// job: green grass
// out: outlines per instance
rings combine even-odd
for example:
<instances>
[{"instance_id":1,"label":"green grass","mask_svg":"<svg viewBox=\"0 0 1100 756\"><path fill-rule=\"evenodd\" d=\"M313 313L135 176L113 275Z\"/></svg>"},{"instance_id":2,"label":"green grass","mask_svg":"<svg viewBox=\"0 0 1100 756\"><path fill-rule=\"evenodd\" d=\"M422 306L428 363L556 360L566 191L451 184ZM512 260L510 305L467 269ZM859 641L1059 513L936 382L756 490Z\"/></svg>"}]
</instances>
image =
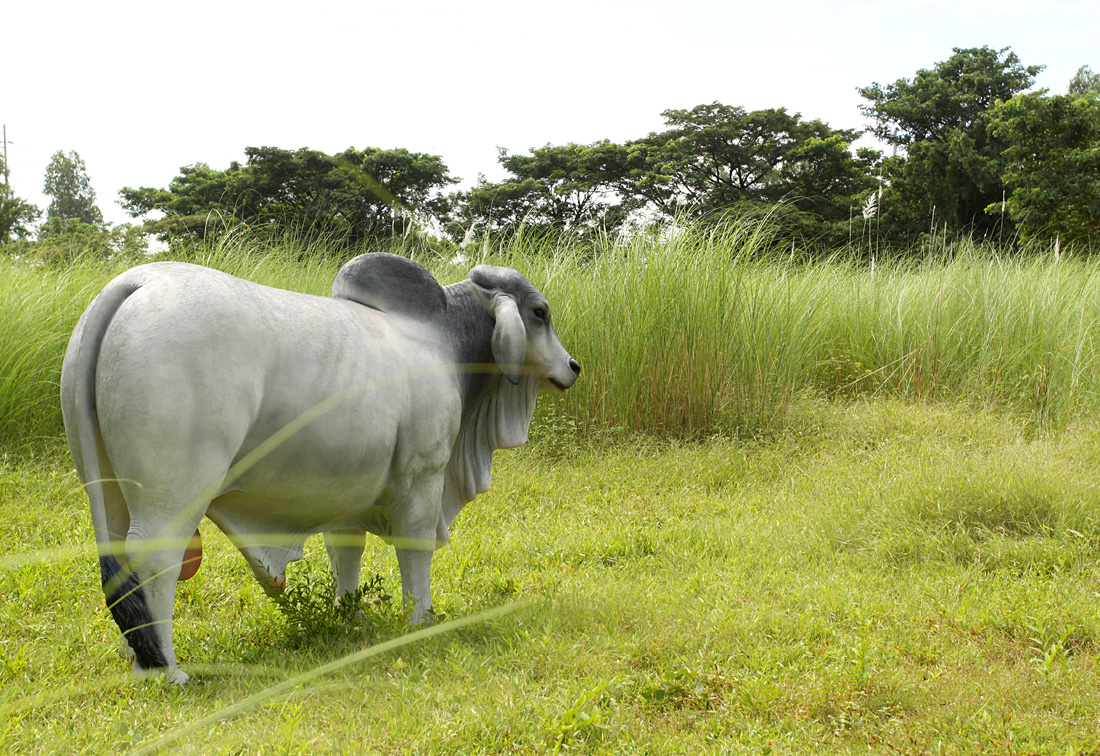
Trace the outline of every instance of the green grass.
<instances>
[{"instance_id":1,"label":"green grass","mask_svg":"<svg viewBox=\"0 0 1100 756\"><path fill-rule=\"evenodd\" d=\"M60 453L0 468L0 679L0 748L6 753L553 753L1085 753L1100 750L1100 508L1100 422L1084 419L1038 439L1016 415L975 410L964 404L799 400L786 429L767 439L689 443L643 440L585 448L546 443L498 454L492 490L464 511L433 569L438 607L449 619L476 620L471 626L401 645L406 629L375 615L309 640L263 595L242 559L213 528L206 529L207 559L197 578L181 585L176 612L177 652L195 680L184 690L127 677L98 585L84 496ZM364 571L398 585L393 552L376 539L369 542ZM320 540L313 539L289 580L321 581L327 568ZM369 648L384 650L319 677L311 670ZM518 606L489 622L476 622L478 611Z\"/></svg>"}]
</instances>

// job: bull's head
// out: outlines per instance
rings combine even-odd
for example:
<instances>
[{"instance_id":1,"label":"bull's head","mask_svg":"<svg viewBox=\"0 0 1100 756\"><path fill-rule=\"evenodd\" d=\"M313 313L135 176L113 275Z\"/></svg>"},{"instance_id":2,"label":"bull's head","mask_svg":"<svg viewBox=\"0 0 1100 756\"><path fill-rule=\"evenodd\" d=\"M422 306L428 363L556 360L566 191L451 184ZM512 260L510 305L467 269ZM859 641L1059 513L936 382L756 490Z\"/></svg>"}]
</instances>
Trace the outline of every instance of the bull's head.
<instances>
[{"instance_id":1,"label":"bull's head","mask_svg":"<svg viewBox=\"0 0 1100 756\"><path fill-rule=\"evenodd\" d=\"M491 344L494 360L511 383L517 385L523 375L535 377L554 390L563 391L573 385L580 372L580 366L563 347L554 330L548 301L524 276L513 269L490 265L478 265L468 274L468 279L480 288L487 298L495 321Z\"/></svg>"}]
</instances>

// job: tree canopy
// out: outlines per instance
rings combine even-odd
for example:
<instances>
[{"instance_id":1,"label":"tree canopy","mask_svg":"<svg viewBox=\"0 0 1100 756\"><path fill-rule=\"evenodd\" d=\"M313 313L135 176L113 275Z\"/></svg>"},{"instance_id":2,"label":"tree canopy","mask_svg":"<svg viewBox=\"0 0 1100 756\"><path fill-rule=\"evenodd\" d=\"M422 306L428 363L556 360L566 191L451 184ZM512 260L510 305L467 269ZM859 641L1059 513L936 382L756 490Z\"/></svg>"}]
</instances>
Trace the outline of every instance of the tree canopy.
<instances>
[{"instance_id":1,"label":"tree canopy","mask_svg":"<svg viewBox=\"0 0 1100 756\"><path fill-rule=\"evenodd\" d=\"M1042 66L1024 66L1010 49L980 48L954 48L952 56L931 69L920 69L914 77L885 85L876 83L858 90L871 104L860 106L863 113L874 121L870 131L881 140L902 150L902 154L883 161L883 174L888 186L882 203L883 229L895 239L913 239L935 224L959 233L991 232L1003 219L988 215L984 209L1003 198L1004 144L990 130L991 109L1000 101L1006 101L1029 88Z\"/></svg>"},{"instance_id":2,"label":"tree canopy","mask_svg":"<svg viewBox=\"0 0 1100 756\"><path fill-rule=\"evenodd\" d=\"M539 234L568 232L582 234L616 226L623 222L620 200L612 194L621 169L622 147L605 140L590 145L568 144L530 149L529 155L510 154L504 149L499 149L499 162L512 175L501 183L486 182L483 177L472 189L451 195L450 227L453 236L460 238L473 228L493 234L508 233L523 227L527 233Z\"/></svg>"},{"instance_id":3,"label":"tree canopy","mask_svg":"<svg viewBox=\"0 0 1100 756\"><path fill-rule=\"evenodd\" d=\"M1076 98L1084 97L1092 95L1096 96L1100 96L1100 74L1092 71L1090 67L1086 65L1079 68L1069 85L1068 90L1069 95Z\"/></svg>"},{"instance_id":4,"label":"tree canopy","mask_svg":"<svg viewBox=\"0 0 1100 756\"><path fill-rule=\"evenodd\" d=\"M120 192L122 205L135 218L158 212L163 216L150 222L149 228L167 237L201 234L212 218L222 217L308 235L320 235L349 244L402 235L415 226L443 213L447 203L438 191L455 182L439 157L400 149L350 148L335 156L304 148L293 151L272 147L247 147L245 165L234 161L224 172L201 163L183 167L167 188L125 188Z\"/></svg>"},{"instance_id":5,"label":"tree canopy","mask_svg":"<svg viewBox=\"0 0 1100 756\"><path fill-rule=\"evenodd\" d=\"M808 121L783 109L752 111L716 102L686 110L665 110L666 130L621 145L605 140L590 144L547 145L518 156L501 149L499 161L511 176L500 184L482 181L470 191L454 195L453 232L457 238L472 227L495 232L520 226L541 231L566 231L575 234L619 229L629 220L703 218L735 208L742 210L785 204L786 230L809 241L833 241L850 219L852 203L858 204L876 185L870 172L879 155L873 150L852 151L852 143L860 136L857 130L835 130L820 121Z\"/></svg>"},{"instance_id":6,"label":"tree canopy","mask_svg":"<svg viewBox=\"0 0 1100 756\"><path fill-rule=\"evenodd\" d=\"M247 147L244 160L222 169L200 162L182 167L166 188L123 188L120 205L164 239L198 236L233 221L269 231L353 245L406 236L415 229L439 230L456 242L476 234L500 237L520 231L581 239L594 235L631 233L638 226L687 220L704 224L732 212L769 215L778 239L811 248L844 246L874 216L877 239L903 249L920 247L929 234L993 236L1000 240L1032 242L1053 238L1088 248L1100 243L1100 126L1100 75L1081 65L1064 96L1031 89L1042 66L1024 64L1010 48L953 48L949 57L904 79L860 87L868 129L837 129L782 107L756 110L717 102L663 111L664 129L623 142L547 144L517 153L499 147L498 160L507 177L444 195L457 181L439 156L398 149L350 148L334 156L309 148ZM45 192L53 198L39 237L104 229L83 161L76 152L58 152L46 170ZM0 186L0 230L5 238L28 235L39 212ZM868 132L894 151L890 156L856 143Z\"/></svg>"},{"instance_id":7,"label":"tree canopy","mask_svg":"<svg viewBox=\"0 0 1100 756\"><path fill-rule=\"evenodd\" d=\"M1100 94L1085 90L1081 96L1067 95L1049 96L1039 93L1021 95L998 105L993 111L992 128L1005 145L1004 182L1013 190L1005 203L1024 240L1059 239L1064 242L1090 244L1100 242ZM999 212L996 204L989 208L991 213Z\"/></svg>"},{"instance_id":8,"label":"tree canopy","mask_svg":"<svg viewBox=\"0 0 1100 756\"><path fill-rule=\"evenodd\" d=\"M2 157L0 157L0 175L4 176L4 181L0 185L0 244L8 244L13 237L19 239L27 237L31 231L31 226L41 215L40 209L15 195L7 180L8 172Z\"/></svg>"},{"instance_id":9,"label":"tree canopy","mask_svg":"<svg viewBox=\"0 0 1100 756\"><path fill-rule=\"evenodd\" d=\"M857 130L836 130L819 120L807 121L783 108L752 111L715 102L686 110L667 110L662 114L669 128L627 145L629 174L623 188L636 206L641 203L669 217L689 216L702 217L731 208L749 208L787 204L787 219L798 221L787 229L810 241L836 242L834 223L847 223L853 203L858 204L876 185L871 173L879 154L869 149L853 152L852 144L860 135Z\"/></svg>"}]
</instances>

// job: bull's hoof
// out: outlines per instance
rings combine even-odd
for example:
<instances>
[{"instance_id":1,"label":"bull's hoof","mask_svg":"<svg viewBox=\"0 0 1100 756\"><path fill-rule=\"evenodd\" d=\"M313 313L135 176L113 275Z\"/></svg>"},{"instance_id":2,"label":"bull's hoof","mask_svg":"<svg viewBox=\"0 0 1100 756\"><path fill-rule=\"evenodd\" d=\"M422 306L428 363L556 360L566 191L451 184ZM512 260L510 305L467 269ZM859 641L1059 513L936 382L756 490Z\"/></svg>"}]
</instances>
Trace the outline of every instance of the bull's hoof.
<instances>
[{"instance_id":1,"label":"bull's hoof","mask_svg":"<svg viewBox=\"0 0 1100 756\"><path fill-rule=\"evenodd\" d=\"M173 668L162 668L144 669L135 665L133 672L135 678L143 680L146 679L163 677L165 682L183 687L188 684L190 678L187 674L177 667Z\"/></svg>"},{"instance_id":2,"label":"bull's hoof","mask_svg":"<svg viewBox=\"0 0 1100 756\"><path fill-rule=\"evenodd\" d=\"M279 595L284 593L286 589L286 578L285 574L271 575L266 573L262 574L257 573L257 576L263 590L269 595Z\"/></svg>"},{"instance_id":3,"label":"bull's hoof","mask_svg":"<svg viewBox=\"0 0 1100 756\"><path fill-rule=\"evenodd\" d=\"M172 684L183 686L187 685L190 679L188 675L178 668L176 668L169 671L166 676L166 681Z\"/></svg>"},{"instance_id":4,"label":"bull's hoof","mask_svg":"<svg viewBox=\"0 0 1100 756\"><path fill-rule=\"evenodd\" d=\"M422 611L418 611L419 607L414 607L408 611L407 622L411 625L417 626L422 628L429 627L438 623L445 622L447 618L446 614L436 612L431 608Z\"/></svg>"}]
</instances>

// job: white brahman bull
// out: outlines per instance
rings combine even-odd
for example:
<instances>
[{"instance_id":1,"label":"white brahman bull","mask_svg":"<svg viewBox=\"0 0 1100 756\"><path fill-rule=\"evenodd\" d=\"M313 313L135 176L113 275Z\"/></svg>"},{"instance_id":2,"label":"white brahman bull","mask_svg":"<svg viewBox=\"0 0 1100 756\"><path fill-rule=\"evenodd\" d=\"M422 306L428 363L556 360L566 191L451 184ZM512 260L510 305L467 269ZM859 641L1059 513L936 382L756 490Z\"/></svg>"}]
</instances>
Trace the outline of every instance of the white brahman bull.
<instances>
[{"instance_id":1,"label":"white brahman bull","mask_svg":"<svg viewBox=\"0 0 1100 756\"><path fill-rule=\"evenodd\" d=\"M196 265L168 262L141 265L115 278L84 312L70 339L61 375L62 409L72 457L89 496L106 600L123 635L123 654L134 656L135 670L161 670L175 683L187 682L173 651L171 620L176 582L195 573L201 553L197 525L206 515L232 539L268 590L282 590L287 563L301 558L306 537L324 531L339 594L356 590L366 531L382 536L396 547L404 600L413 623L423 620L431 609L430 566L433 550L448 540L450 524L462 507L489 486L493 450L524 443L539 389L564 390L573 384L581 369L561 345L552 326L548 302L518 271L480 264L461 282L443 288L419 265L391 254L368 254L349 261L337 275L330 298L277 290Z\"/></svg>"}]
</instances>

